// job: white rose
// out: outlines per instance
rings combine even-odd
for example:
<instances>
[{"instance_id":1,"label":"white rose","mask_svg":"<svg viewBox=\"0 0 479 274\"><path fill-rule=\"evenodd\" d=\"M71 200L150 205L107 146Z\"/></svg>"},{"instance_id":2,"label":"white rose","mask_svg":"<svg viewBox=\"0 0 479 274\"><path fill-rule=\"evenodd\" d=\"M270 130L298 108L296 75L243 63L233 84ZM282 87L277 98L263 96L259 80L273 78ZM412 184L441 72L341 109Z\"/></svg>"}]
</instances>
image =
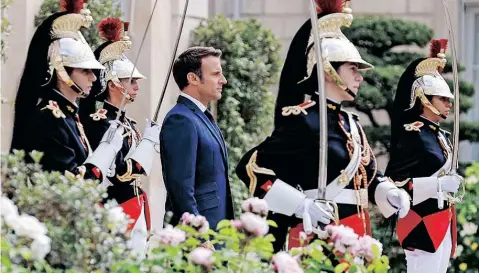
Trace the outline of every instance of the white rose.
<instances>
[{"instance_id":1,"label":"white rose","mask_svg":"<svg viewBox=\"0 0 479 274\"><path fill-rule=\"evenodd\" d=\"M119 206L117 206L108 210L108 221L111 223L116 224L120 222L126 218L126 216L124 212L123 213L123 208Z\"/></svg>"},{"instance_id":2,"label":"white rose","mask_svg":"<svg viewBox=\"0 0 479 274\"><path fill-rule=\"evenodd\" d=\"M8 225L12 227L15 231L15 233L19 236L27 237L32 239L36 239L38 237L46 234L47 230L46 226L42 223L37 220L39 219L29 215L23 214L19 217L11 215L5 219Z\"/></svg>"},{"instance_id":3,"label":"white rose","mask_svg":"<svg viewBox=\"0 0 479 274\"><path fill-rule=\"evenodd\" d=\"M463 237L467 235L472 235L476 234L477 230L478 230L478 226L475 224L470 222L463 224L463 228L460 232L460 235Z\"/></svg>"},{"instance_id":4,"label":"white rose","mask_svg":"<svg viewBox=\"0 0 479 274\"><path fill-rule=\"evenodd\" d=\"M12 201L6 197L2 196L1 197L1 205L0 203L1 216L7 217L8 216L13 215L18 216L18 209Z\"/></svg>"},{"instance_id":5,"label":"white rose","mask_svg":"<svg viewBox=\"0 0 479 274\"><path fill-rule=\"evenodd\" d=\"M479 181L479 179L474 175L472 175L470 176L465 179L465 183L468 184L477 184Z\"/></svg>"},{"instance_id":6,"label":"white rose","mask_svg":"<svg viewBox=\"0 0 479 274\"><path fill-rule=\"evenodd\" d=\"M51 239L48 237L44 235L40 235L33 241L31 245L31 249L33 257L37 260L41 260L45 258L45 257L51 250Z\"/></svg>"}]
</instances>

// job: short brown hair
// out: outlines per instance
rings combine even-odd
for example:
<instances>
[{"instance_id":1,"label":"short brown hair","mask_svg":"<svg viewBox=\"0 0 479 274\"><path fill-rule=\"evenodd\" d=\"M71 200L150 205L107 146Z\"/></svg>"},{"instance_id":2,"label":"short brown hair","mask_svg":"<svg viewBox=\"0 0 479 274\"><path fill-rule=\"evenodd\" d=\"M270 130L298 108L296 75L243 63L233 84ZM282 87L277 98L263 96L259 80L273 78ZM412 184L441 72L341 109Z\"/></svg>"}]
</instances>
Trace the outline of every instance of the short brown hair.
<instances>
[{"instance_id":1,"label":"short brown hair","mask_svg":"<svg viewBox=\"0 0 479 274\"><path fill-rule=\"evenodd\" d=\"M183 90L189 84L187 77L188 73L192 72L199 76L202 80L202 74L201 69L202 59L209 56L221 57L222 53L221 50L210 47L191 47L181 54L175 61L173 67L173 76L180 90Z\"/></svg>"}]
</instances>

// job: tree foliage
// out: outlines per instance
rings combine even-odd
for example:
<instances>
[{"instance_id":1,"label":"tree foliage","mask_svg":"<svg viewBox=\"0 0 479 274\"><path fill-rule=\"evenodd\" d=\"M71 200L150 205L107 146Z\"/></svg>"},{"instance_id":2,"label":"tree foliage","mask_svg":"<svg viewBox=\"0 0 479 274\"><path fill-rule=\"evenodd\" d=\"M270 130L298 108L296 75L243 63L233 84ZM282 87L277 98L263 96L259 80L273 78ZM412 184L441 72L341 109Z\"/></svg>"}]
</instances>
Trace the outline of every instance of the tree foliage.
<instances>
[{"instance_id":1,"label":"tree foliage","mask_svg":"<svg viewBox=\"0 0 479 274\"><path fill-rule=\"evenodd\" d=\"M364 82L361 86L354 107L368 117L371 122L367 129L369 140L380 154L387 154L389 147L390 130L388 126L381 125L374 113L379 110L386 111L390 117L397 85L401 75L409 64L414 60L421 57L427 57L427 51L421 52L414 52L403 50L398 50L398 47L411 46L427 48L431 39L435 38L432 29L425 25L420 23L380 16L357 17L350 28L345 28L344 33L358 48L364 59L373 64L376 68L364 73ZM459 84L460 96L460 113L465 113L473 107L474 86L470 83L461 80ZM470 122L461 122L460 136L461 140L477 141L479 134L479 124ZM446 74L452 72L452 62L451 57L447 56L448 62L444 72ZM448 129L453 129L450 122L443 125ZM452 80L447 80L452 91L453 84ZM463 71L464 67L459 64L459 71Z\"/></svg>"},{"instance_id":2,"label":"tree foliage","mask_svg":"<svg viewBox=\"0 0 479 274\"><path fill-rule=\"evenodd\" d=\"M266 135L271 132L273 119L274 98L267 88L277 82L278 75L280 68L280 44L270 30L266 29L256 20L246 20L234 21L219 16L203 22L194 32L193 45L210 46L220 49L223 53L222 58L223 71L228 83L223 89L222 98L217 104L217 114L218 124L224 136L229 155L229 171L232 191L237 213L241 212L238 207L247 196L247 189L238 179L234 173L235 168L240 159L248 149L263 140Z\"/></svg>"},{"instance_id":3,"label":"tree foliage","mask_svg":"<svg viewBox=\"0 0 479 274\"><path fill-rule=\"evenodd\" d=\"M344 28L344 34L358 47L363 58L374 65L375 69L363 73L364 82L361 86L354 107L368 117L371 123L364 127L370 143L381 156L387 154L390 146L390 126L378 122L377 110L387 113L390 118L397 85L401 75L409 64L414 60L421 57L427 57L427 51L421 52L414 52L398 49L398 47L411 46L422 48L428 48L429 41L434 38L433 31L424 24L386 17L377 16L356 18L350 28ZM383 245L388 247L385 252L390 260L391 272L406 272L406 267L404 253L397 240L396 236L392 234L388 223L376 212L373 223L373 235L381 241ZM460 96L460 113L466 112L473 107L474 86L470 83L461 80L459 84ZM474 142L479 141L479 123L461 121L459 136L461 140L467 140ZM444 72L448 78L447 73L452 72L452 62L451 57L447 56L448 62ZM458 271L463 268L466 261L461 259L459 264L454 263L454 270ZM441 125L452 132L452 121L446 121ZM469 208L474 204L470 199L458 208ZM469 256L472 241L468 247L464 246L465 254L460 256ZM467 269L477 270L477 266L473 266L469 264ZM473 221L470 216L464 213L467 218L467 222ZM452 91L452 80L447 80ZM459 65L459 69L461 72L465 68Z\"/></svg>"}]
</instances>

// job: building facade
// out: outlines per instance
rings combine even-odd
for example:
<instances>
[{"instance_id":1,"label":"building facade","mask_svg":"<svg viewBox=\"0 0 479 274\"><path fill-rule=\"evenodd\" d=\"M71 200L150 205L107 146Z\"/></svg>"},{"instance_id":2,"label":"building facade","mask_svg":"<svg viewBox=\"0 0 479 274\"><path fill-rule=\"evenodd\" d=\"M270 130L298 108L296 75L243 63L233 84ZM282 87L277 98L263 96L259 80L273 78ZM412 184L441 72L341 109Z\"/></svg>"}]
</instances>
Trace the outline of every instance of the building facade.
<instances>
[{"instance_id":1,"label":"building facade","mask_svg":"<svg viewBox=\"0 0 479 274\"><path fill-rule=\"evenodd\" d=\"M178 53L186 49L190 43L190 33L202 20L221 14L231 18L256 18L266 27L271 29L283 45L282 52L284 56L297 29L308 17L309 2L305 0L189 0L189 7L179 46ZM155 111L169 66L185 0L161 0L153 15L152 22L139 56L138 69L149 78L141 83L141 92L134 104L128 108L129 115L138 120L142 129L146 118L151 118ZM43 0L15 0L8 12L13 29L12 33L8 39L8 60L2 67L1 94L2 98L1 111L1 152L9 151L13 120L13 102L31 37L34 31L34 18ZM479 0L447 0L449 6L458 43L458 53L467 70L461 75L464 79L474 83L477 93L474 100L476 107L462 118L479 122ZM426 24L434 30L436 37L449 37L440 0L360 0L351 2L354 15L388 15L398 18L418 21ZM129 59L134 60L138 53L142 37L156 0L115 0L120 3L124 15L123 19L131 22L129 34L133 42L133 48L129 54ZM145 186L148 193L153 215L153 228L159 228L163 225L164 203L166 192L162 181L161 166L157 156L154 171ZM163 105L160 112L160 122L175 102L179 92L171 76ZM461 144L461 159L466 161L479 160L479 145Z\"/></svg>"}]
</instances>

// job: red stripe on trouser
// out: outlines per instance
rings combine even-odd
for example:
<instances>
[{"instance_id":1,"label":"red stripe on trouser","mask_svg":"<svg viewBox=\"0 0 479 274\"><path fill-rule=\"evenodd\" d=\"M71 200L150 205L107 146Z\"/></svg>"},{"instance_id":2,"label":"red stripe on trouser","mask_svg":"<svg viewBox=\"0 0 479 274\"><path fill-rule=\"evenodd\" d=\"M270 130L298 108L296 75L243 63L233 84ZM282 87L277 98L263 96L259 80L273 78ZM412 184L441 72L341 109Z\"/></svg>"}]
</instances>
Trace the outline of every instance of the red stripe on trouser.
<instances>
[{"instance_id":1,"label":"red stripe on trouser","mask_svg":"<svg viewBox=\"0 0 479 274\"><path fill-rule=\"evenodd\" d=\"M148 198L146 192L143 191L142 195L143 195L145 203L144 202L145 217L147 226L147 230L150 231L151 227L151 217L150 213L149 204Z\"/></svg>"},{"instance_id":2,"label":"red stripe on trouser","mask_svg":"<svg viewBox=\"0 0 479 274\"><path fill-rule=\"evenodd\" d=\"M123 209L124 213L126 213L134 222L129 224L127 231L131 231L133 228L141 213L142 207L144 203L144 194L142 194L137 197L132 198L120 204L120 205Z\"/></svg>"},{"instance_id":3,"label":"red stripe on trouser","mask_svg":"<svg viewBox=\"0 0 479 274\"><path fill-rule=\"evenodd\" d=\"M452 221L451 219L452 225L451 231L452 243L452 248L450 257L453 258L456 249L457 241L457 224L456 213L456 209L454 204L452 204L450 208L451 208L452 214Z\"/></svg>"}]
</instances>

